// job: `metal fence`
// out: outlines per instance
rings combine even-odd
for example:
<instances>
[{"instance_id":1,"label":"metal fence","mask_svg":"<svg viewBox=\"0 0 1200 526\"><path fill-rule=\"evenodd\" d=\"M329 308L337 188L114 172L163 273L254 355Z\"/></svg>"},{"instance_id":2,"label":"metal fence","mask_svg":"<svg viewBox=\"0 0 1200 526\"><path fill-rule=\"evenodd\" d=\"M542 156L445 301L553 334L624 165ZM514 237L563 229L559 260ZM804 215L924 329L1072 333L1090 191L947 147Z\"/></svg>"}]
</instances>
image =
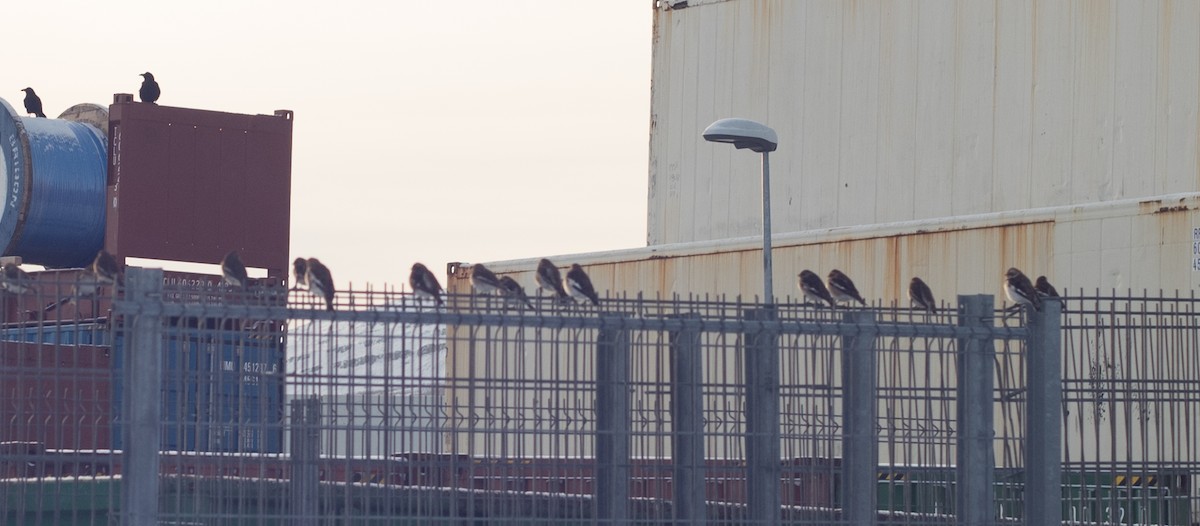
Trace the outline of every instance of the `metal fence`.
<instances>
[{"instance_id":1,"label":"metal fence","mask_svg":"<svg viewBox=\"0 0 1200 526\"><path fill-rule=\"evenodd\" d=\"M609 298L598 308L560 305L545 297L521 307L498 298L455 296L441 309L394 290L341 293L331 313L303 293L270 288L247 291L164 281L162 272L132 268L109 317L106 303L29 316L4 327L0 376L0 524L869 524L879 522L918 524L1112 523L1195 524L1197 452L1200 435L1200 318L1192 299L1074 296L1039 313L997 310L990 296L968 296L936 315L893 306L837 310L794 304L771 306L706 298ZM44 297L5 296L10 320L45 302Z\"/></svg>"}]
</instances>

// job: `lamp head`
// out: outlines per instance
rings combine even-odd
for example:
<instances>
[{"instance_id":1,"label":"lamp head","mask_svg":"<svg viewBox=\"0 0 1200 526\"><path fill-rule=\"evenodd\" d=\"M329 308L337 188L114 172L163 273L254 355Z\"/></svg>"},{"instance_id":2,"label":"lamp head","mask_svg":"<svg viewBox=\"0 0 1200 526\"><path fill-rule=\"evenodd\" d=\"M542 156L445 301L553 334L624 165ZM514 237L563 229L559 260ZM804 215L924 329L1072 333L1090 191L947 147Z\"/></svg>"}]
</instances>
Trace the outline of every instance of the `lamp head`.
<instances>
[{"instance_id":1,"label":"lamp head","mask_svg":"<svg viewBox=\"0 0 1200 526\"><path fill-rule=\"evenodd\" d=\"M711 142L730 143L739 149L747 148L758 153L775 151L778 144L776 132L772 129L758 122L746 119L736 118L725 118L717 121L708 126L703 132L704 139Z\"/></svg>"}]
</instances>

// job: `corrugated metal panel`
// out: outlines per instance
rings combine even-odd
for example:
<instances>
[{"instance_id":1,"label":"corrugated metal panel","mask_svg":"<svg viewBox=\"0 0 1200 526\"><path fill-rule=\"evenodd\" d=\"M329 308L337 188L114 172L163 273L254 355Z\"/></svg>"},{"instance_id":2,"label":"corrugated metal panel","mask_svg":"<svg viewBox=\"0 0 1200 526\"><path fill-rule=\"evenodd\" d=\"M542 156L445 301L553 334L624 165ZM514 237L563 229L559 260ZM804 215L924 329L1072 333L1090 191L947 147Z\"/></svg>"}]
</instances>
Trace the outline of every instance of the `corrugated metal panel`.
<instances>
[{"instance_id":1,"label":"corrugated metal panel","mask_svg":"<svg viewBox=\"0 0 1200 526\"><path fill-rule=\"evenodd\" d=\"M246 115L127 102L115 102L110 108L111 149L109 167L106 249L120 258L137 257L179 261L217 263L229 250L237 250L247 266L267 269L272 278L284 278L288 271L292 126L291 112L281 111L274 115Z\"/></svg>"},{"instance_id":2,"label":"corrugated metal panel","mask_svg":"<svg viewBox=\"0 0 1200 526\"><path fill-rule=\"evenodd\" d=\"M784 232L1117 200L1200 190L1200 2L1157 2L996 0L964 3L737 0L721 2L689 2L688 8L656 10L654 45L648 241L660 244L749 236L759 232L759 156L702 141L700 131L717 118L737 116L763 121L777 130L782 143L772 158L775 231Z\"/></svg>"},{"instance_id":3,"label":"corrugated metal panel","mask_svg":"<svg viewBox=\"0 0 1200 526\"><path fill-rule=\"evenodd\" d=\"M823 275L835 267L851 275L866 298L905 303L908 280L917 275L929 282L937 298L952 302L957 294L993 294L1002 301L1001 274L1014 265L1032 276L1045 275L1060 289L1142 289L1191 290L1200 285L1200 272L1193 271L1193 227L1200 227L1200 194L1190 193L1145 200L1136 199L964 217L817 230L775 236L773 253L777 301L797 302L796 275L806 267ZM697 242L600 253L550 257L557 265L584 264L598 290L613 295L740 295L747 299L761 295L761 238L753 236L716 242ZM538 260L534 259L487 263L496 273L512 275L531 291L537 286L532 275ZM465 271L450 278L449 287L452 292L469 291Z\"/></svg>"}]
</instances>

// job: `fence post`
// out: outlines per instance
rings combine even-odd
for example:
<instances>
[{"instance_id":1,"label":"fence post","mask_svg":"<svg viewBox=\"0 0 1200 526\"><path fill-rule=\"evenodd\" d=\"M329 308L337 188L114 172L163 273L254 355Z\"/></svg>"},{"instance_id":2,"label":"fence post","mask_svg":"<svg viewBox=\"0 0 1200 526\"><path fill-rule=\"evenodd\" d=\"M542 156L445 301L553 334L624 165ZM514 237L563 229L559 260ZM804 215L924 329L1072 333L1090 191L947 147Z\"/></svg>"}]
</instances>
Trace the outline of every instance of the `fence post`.
<instances>
[{"instance_id":1,"label":"fence post","mask_svg":"<svg viewBox=\"0 0 1200 526\"><path fill-rule=\"evenodd\" d=\"M780 483L781 479L780 438L780 410L778 333L770 330L747 330L745 337L746 346L744 354L745 418L745 433L747 496L748 501L747 520L751 524L778 525L781 517ZM777 313L773 307L767 306L760 309L748 309L744 314L746 321L774 321Z\"/></svg>"},{"instance_id":2,"label":"fence post","mask_svg":"<svg viewBox=\"0 0 1200 526\"><path fill-rule=\"evenodd\" d=\"M955 508L960 524L967 526L992 524L995 520L994 485L994 447L993 362L995 358L994 342L990 336L980 335L959 339L957 343L958 364L957 371L957 455ZM959 295L959 326L974 328L982 332L992 327L994 299L991 295Z\"/></svg>"},{"instance_id":3,"label":"fence post","mask_svg":"<svg viewBox=\"0 0 1200 526\"><path fill-rule=\"evenodd\" d=\"M843 519L847 525L873 525L877 518L877 482L876 475L878 463L877 428L877 365L875 319L874 311L858 310L844 314L843 321L858 327L848 327L842 335L842 347L843 423L845 427L842 440L842 499Z\"/></svg>"},{"instance_id":4,"label":"fence post","mask_svg":"<svg viewBox=\"0 0 1200 526\"><path fill-rule=\"evenodd\" d=\"M1043 300L1041 312L1027 312L1029 338L1025 363L1028 394L1026 409L1028 420L1025 452L1026 482L1025 512L1028 524L1056 525L1062 522L1061 491L1062 486L1061 455L1062 433L1061 336L1061 301L1057 299Z\"/></svg>"},{"instance_id":5,"label":"fence post","mask_svg":"<svg viewBox=\"0 0 1200 526\"><path fill-rule=\"evenodd\" d=\"M627 522L630 518L631 448L630 353L629 332L620 328L620 318L610 317L603 322L598 335L597 350L595 357L596 398L595 405L596 416L595 445L596 495L596 517L604 523L619 524Z\"/></svg>"},{"instance_id":6,"label":"fence post","mask_svg":"<svg viewBox=\"0 0 1200 526\"><path fill-rule=\"evenodd\" d=\"M161 441L162 337L162 317L151 308L162 304L163 273L161 269L129 268L126 277L125 301L137 306L137 314L122 316L128 329L124 345L123 404L125 419L122 426L123 463L122 490L123 508L130 526L158 525L159 479L159 453Z\"/></svg>"},{"instance_id":7,"label":"fence post","mask_svg":"<svg viewBox=\"0 0 1200 526\"><path fill-rule=\"evenodd\" d=\"M290 488L290 512L292 516L290 523L299 525L310 524L316 525L318 521L319 481L318 463L320 452L320 400L317 396L291 401L291 412L290 458L291 462Z\"/></svg>"},{"instance_id":8,"label":"fence post","mask_svg":"<svg viewBox=\"0 0 1200 526\"><path fill-rule=\"evenodd\" d=\"M702 379L701 335L699 329L688 329L670 333L671 401L673 480L672 486L675 524L702 525L706 523L705 491L704 487L705 465L702 406L703 400ZM691 313L678 317L686 321L699 319L698 315Z\"/></svg>"}]
</instances>

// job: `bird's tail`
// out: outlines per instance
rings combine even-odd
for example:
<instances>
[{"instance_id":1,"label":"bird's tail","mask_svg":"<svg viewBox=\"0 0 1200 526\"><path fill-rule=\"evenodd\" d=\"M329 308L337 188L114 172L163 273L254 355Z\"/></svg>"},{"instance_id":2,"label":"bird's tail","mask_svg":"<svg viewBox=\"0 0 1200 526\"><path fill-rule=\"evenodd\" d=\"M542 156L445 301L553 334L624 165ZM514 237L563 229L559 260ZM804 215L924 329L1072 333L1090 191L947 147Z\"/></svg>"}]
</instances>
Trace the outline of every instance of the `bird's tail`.
<instances>
[{"instance_id":1,"label":"bird's tail","mask_svg":"<svg viewBox=\"0 0 1200 526\"><path fill-rule=\"evenodd\" d=\"M36 115L38 117L43 118L47 118L45 114L41 112L37 112Z\"/></svg>"},{"instance_id":2,"label":"bird's tail","mask_svg":"<svg viewBox=\"0 0 1200 526\"><path fill-rule=\"evenodd\" d=\"M72 298L71 296L67 296L62 298L47 305L43 310L45 312L49 312L54 310L71 300Z\"/></svg>"}]
</instances>

